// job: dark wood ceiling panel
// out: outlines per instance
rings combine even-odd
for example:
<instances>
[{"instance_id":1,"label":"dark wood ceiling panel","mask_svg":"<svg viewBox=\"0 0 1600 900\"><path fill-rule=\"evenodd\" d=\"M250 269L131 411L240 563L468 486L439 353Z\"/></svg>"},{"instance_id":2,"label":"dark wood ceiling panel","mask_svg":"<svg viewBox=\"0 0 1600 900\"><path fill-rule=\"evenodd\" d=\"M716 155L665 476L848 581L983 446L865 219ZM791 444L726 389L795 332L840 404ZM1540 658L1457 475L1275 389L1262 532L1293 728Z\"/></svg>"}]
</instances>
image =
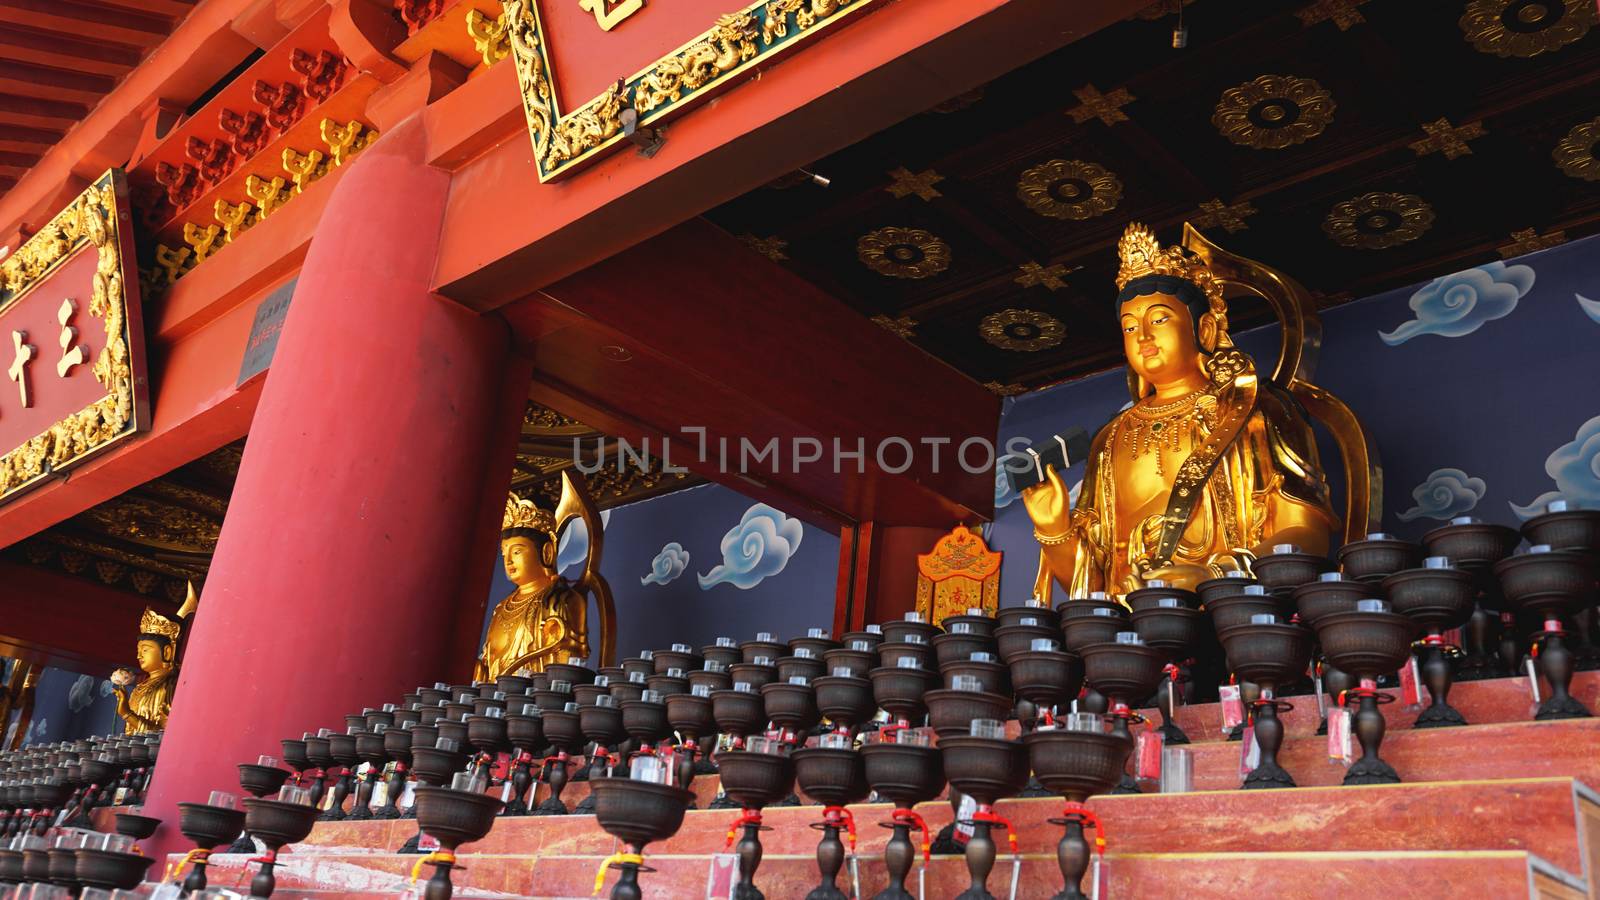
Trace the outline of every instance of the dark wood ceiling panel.
<instances>
[{"instance_id":1,"label":"dark wood ceiling panel","mask_svg":"<svg viewBox=\"0 0 1600 900\"><path fill-rule=\"evenodd\" d=\"M707 217L999 393L1035 388L1120 364L1120 345L1111 315L1116 239L1129 220L1145 220L1171 241L1188 219L1225 246L1278 266L1306 283L1323 304L1338 303L1535 247L1600 231L1600 151L1581 140L1585 123L1600 123L1600 23L1590 0L1485 0L1412 3L1395 0L1195 0L1183 8L1190 46L1172 49L1175 0L1165 3L806 167L831 182L820 188L800 172L715 209ZM882 275L858 258L859 237L889 223L920 227L947 243L951 262L943 271L915 279ZM1270 320L1262 304L1240 304L1230 314L1236 329ZM1084 183L1098 180L1116 200L1082 206ZM1366 234L1408 222L1417 227L1384 241ZM1569 144L1566 172L1552 155L1564 140Z\"/></svg>"}]
</instances>

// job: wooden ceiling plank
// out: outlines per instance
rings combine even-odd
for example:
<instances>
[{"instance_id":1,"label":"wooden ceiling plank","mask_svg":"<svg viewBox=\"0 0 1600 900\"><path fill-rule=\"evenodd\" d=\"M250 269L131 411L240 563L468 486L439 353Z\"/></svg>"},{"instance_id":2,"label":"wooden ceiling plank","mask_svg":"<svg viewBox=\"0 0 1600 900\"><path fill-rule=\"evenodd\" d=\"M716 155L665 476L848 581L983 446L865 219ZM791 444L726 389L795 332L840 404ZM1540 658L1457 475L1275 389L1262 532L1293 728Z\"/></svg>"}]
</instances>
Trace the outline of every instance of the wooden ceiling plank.
<instances>
[{"instance_id":1,"label":"wooden ceiling plank","mask_svg":"<svg viewBox=\"0 0 1600 900\"><path fill-rule=\"evenodd\" d=\"M169 35L173 26L173 18L128 10L111 10L82 3L77 0L0 0L0 21L22 26L54 31L92 40L100 40L146 48L157 44Z\"/></svg>"},{"instance_id":2,"label":"wooden ceiling plank","mask_svg":"<svg viewBox=\"0 0 1600 900\"><path fill-rule=\"evenodd\" d=\"M74 101L90 104L95 103L115 86L117 80L112 76L40 65L11 59L0 59L0 92L51 99Z\"/></svg>"},{"instance_id":3,"label":"wooden ceiling plank","mask_svg":"<svg viewBox=\"0 0 1600 900\"><path fill-rule=\"evenodd\" d=\"M153 15L170 17L176 20L188 14L197 4L198 0L79 0L87 5L113 10L128 11Z\"/></svg>"},{"instance_id":4,"label":"wooden ceiling plank","mask_svg":"<svg viewBox=\"0 0 1600 900\"><path fill-rule=\"evenodd\" d=\"M82 40L71 34L20 27L0 22L0 52L7 58L44 65L119 76L134 68L141 60L141 51L136 47Z\"/></svg>"},{"instance_id":5,"label":"wooden ceiling plank","mask_svg":"<svg viewBox=\"0 0 1600 900\"><path fill-rule=\"evenodd\" d=\"M87 114L87 107L80 103L50 100L0 93L0 119L26 125L73 124Z\"/></svg>"},{"instance_id":6,"label":"wooden ceiling plank","mask_svg":"<svg viewBox=\"0 0 1600 900\"><path fill-rule=\"evenodd\" d=\"M0 148L11 150L46 149L58 142L65 133L65 129L29 127L9 124L4 131L0 133Z\"/></svg>"}]
</instances>

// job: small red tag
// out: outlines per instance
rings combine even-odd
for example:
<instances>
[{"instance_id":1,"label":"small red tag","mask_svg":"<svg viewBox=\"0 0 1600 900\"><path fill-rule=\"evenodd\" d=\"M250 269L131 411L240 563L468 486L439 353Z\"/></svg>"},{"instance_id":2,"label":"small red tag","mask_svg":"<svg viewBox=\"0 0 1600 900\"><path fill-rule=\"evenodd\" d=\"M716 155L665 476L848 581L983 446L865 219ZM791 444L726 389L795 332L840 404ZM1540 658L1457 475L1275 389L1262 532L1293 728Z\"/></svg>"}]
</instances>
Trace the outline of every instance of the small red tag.
<instances>
[{"instance_id":1,"label":"small red tag","mask_svg":"<svg viewBox=\"0 0 1600 900\"><path fill-rule=\"evenodd\" d=\"M1462 646L1462 631L1460 627L1456 627L1442 632L1441 637L1447 646L1458 647Z\"/></svg>"},{"instance_id":2,"label":"small red tag","mask_svg":"<svg viewBox=\"0 0 1600 900\"><path fill-rule=\"evenodd\" d=\"M1222 730L1225 734L1244 721L1244 713L1239 686L1235 684L1219 686L1220 703L1222 714Z\"/></svg>"},{"instance_id":3,"label":"small red tag","mask_svg":"<svg viewBox=\"0 0 1600 900\"><path fill-rule=\"evenodd\" d=\"M1399 675L1401 690L1401 702L1403 708L1412 709L1421 706L1421 693L1417 661L1414 656L1409 658L1399 671Z\"/></svg>"},{"instance_id":4,"label":"small red tag","mask_svg":"<svg viewBox=\"0 0 1600 900\"><path fill-rule=\"evenodd\" d=\"M1342 706L1330 709L1328 716L1327 739L1327 751L1330 762L1348 766L1352 755L1351 738L1351 715L1348 709Z\"/></svg>"},{"instance_id":5,"label":"small red tag","mask_svg":"<svg viewBox=\"0 0 1600 900\"><path fill-rule=\"evenodd\" d=\"M1255 738L1253 724L1243 727L1239 769L1239 776L1245 777L1259 765L1260 757L1260 748Z\"/></svg>"},{"instance_id":6,"label":"small red tag","mask_svg":"<svg viewBox=\"0 0 1600 900\"><path fill-rule=\"evenodd\" d=\"M1151 729L1147 729L1138 735L1136 740L1135 755L1136 760L1135 777L1140 779L1159 780L1161 771L1162 753L1164 741L1161 732Z\"/></svg>"}]
</instances>

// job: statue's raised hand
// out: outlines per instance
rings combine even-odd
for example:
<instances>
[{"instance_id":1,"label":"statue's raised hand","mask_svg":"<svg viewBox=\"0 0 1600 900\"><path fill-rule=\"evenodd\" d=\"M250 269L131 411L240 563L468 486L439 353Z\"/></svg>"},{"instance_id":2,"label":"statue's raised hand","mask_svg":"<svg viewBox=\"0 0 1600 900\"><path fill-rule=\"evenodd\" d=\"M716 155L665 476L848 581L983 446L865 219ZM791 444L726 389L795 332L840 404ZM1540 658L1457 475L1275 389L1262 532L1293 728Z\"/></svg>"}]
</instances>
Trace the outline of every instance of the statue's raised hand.
<instances>
[{"instance_id":1,"label":"statue's raised hand","mask_svg":"<svg viewBox=\"0 0 1600 900\"><path fill-rule=\"evenodd\" d=\"M1021 494L1021 498L1038 534L1052 537L1064 535L1070 526L1071 504L1069 490L1054 467L1047 464L1044 468L1044 481L1024 489Z\"/></svg>"}]
</instances>

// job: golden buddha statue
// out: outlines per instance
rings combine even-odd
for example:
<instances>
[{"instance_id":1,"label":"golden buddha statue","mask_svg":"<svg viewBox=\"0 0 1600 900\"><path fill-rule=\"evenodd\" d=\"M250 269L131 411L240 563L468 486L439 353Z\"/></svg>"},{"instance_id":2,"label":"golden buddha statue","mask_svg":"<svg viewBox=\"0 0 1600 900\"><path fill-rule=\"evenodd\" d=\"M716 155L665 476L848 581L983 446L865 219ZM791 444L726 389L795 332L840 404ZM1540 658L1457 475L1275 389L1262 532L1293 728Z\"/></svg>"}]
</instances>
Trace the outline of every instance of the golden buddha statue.
<instances>
[{"instance_id":1,"label":"golden buddha statue","mask_svg":"<svg viewBox=\"0 0 1600 900\"><path fill-rule=\"evenodd\" d=\"M613 606L609 586L599 574L602 535L600 519L585 491L569 472L563 472L563 494L555 515L515 495L508 499L502 524L501 547L504 571L516 589L495 606L474 675L476 681L490 681L502 675L541 672L552 663L562 663L574 658L589 659L591 648L587 623L589 600L587 593L595 594L601 617L599 665L609 665L614 652ZM557 560L560 532L572 519L582 519L588 529L589 547L582 576L575 583L558 575Z\"/></svg>"},{"instance_id":2,"label":"golden buddha statue","mask_svg":"<svg viewBox=\"0 0 1600 900\"><path fill-rule=\"evenodd\" d=\"M177 681L178 667L176 660L177 642L182 627L179 623L146 608L141 620L137 644L137 664L144 674L144 679L135 684L136 675L128 668L118 668L111 676L117 699L116 713L124 720L126 734L138 734L163 731L168 717Z\"/></svg>"},{"instance_id":3,"label":"golden buddha statue","mask_svg":"<svg viewBox=\"0 0 1600 900\"><path fill-rule=\"evenodd\" d=\"M1230 570L1250 571L1252 560L1280 544L1293 544L1310 553L1326 554L1337 522L1302 399L1348 418L1336 428L1348 467L1368 463L1358 426L1343 405L1303 378L1301 349L1288 349L1302 334L1284 334L1290 377L1260 378L1251 359L1231 344L1222 283L1206 260L1226 256L1231 285L1252 277L1261 296L1288 291L1303 301L1303 289L1261 265L1224 254L1189 228L1184 242L1201 252L1159 245L1148 227L1131 223L1119 242L1118 309L1133 403L1102 429L1092 443L1076 508L1059 474L1050 468L1042 481L1021 494L1042 550L1035 595L1048 598L1052 577L1075 599L1100 590L1119 597L1157 578L1185 589ZM1366 527L1368 480L1351 483L1362 496L1351 508ZM1284 316L1282 296L1269 298Z\"/></svg>"}]
</instances>

